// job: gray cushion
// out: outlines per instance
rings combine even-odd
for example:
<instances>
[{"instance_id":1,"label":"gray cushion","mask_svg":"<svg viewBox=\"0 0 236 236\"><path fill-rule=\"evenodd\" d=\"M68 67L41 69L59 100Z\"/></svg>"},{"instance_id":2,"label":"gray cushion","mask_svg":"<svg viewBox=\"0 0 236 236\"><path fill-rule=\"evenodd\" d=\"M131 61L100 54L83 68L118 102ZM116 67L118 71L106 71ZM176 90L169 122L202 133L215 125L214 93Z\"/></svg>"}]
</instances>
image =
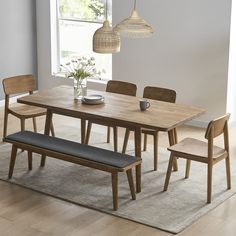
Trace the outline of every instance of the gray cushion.
<instances>
[{"instance_id":1,"label":"gray cushion","mask_svg":"<svg viewBox=\"0 0 236 236\"><path fill-rule=\"evenodd\" d=\"M103 149L71 141L45 135L28 131L22 131L17 133L9 135L3 141L15 141L46 149L57 152L70 155L76 157L82 158L88 160L97 162L120 168L123 168L141 159L141 158L124 154Z\"/></svg>"}]
</instances>

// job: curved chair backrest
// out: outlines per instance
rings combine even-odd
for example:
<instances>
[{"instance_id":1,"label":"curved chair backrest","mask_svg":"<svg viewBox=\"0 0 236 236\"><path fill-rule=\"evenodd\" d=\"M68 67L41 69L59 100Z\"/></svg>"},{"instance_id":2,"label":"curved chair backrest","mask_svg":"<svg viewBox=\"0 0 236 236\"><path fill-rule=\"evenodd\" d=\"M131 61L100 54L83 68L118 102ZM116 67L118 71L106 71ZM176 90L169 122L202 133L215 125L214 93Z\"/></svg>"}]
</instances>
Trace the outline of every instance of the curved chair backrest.
<instances>
[{"instance_id":1,"label":"curved chair backrest","mask_svg":"<svg viewBox=\"0 0 236 236\"><path fill-rule=\"evenodd\" d=\"M16 76L8 78L3 79L2 84L3 82L3 87L5 95L18 94L28 92L33 92L35 89L36 83L32 75L19 75L21 76Z\"/></svg>"},{"instance_id":2,"label":"curved chair backrest","mask_svg":"<svg viewBox=\"0 0 236 236\"><path fill-rule=\"evenodd\" d=\"M229 113L225 115L211 121L210 121L206 130L205 137L206 139L213 138L214 138L226 132L228 136L228 122L230 115Z\"/></svg>"},{"instance_id":3,"label":"curved chair backrest","mask_svg":"<svg viewBox=\"0 0 236 236\"><path fill-rule=\"evenodd\" d=\"M127 82L114 80L109 80L107 84L106 91L109 92L121 94L125 95L136 96L137 86L135 84Z\"/></svg>"},{"instance_id":4,"label":"curved chair backrest","mask_svg":"<svg viewBox=\"0 0 236 236\"><path fill-rule=\"evenodd\" d=\"M144 88L143 97L144 98L146 98L156 100L162 101L166 102L175 103L176 99L176 91L170 89L157 87L148 86Z\"/></svg>"}]
</instances>

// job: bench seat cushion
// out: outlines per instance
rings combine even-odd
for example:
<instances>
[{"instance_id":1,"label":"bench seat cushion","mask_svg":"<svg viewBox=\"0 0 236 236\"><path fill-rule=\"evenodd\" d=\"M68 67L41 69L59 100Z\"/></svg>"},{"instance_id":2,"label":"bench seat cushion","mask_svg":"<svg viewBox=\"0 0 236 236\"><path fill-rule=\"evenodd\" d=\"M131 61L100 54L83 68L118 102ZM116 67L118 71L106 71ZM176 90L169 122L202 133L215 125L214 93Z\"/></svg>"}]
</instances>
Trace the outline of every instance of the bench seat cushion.
<instances>
[{"instance_id":1,"label":"bench seat cushion","mask_svg":"<svg viewBox=\"0 0 236 236\"><path fill-rule=\"evenodd\" d=\"M141 160L141 158L120 153L87 145L71 141L45 135L28 131L20 131L22 132L15 133L7 136L4 141L8 142L14 141L23 143L31 145L37 147L61 153L88 160L93 161L112 166L119 168L124 168L129 165L137 161Z\"/></svg>"}]
</instances>

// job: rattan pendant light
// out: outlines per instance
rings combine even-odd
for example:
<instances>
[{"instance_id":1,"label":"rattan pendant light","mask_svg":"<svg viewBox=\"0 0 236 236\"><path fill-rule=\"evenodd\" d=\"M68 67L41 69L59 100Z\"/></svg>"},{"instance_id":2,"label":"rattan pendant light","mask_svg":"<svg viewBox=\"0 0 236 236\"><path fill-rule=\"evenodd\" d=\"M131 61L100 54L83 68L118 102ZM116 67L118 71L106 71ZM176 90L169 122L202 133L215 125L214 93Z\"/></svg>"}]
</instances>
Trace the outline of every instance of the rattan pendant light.
<instances>
[{"instance_id":1,"label":"rattan pendant light","mask_svg":"<svg viewBox=\"0 0 236 236\"><path fill-rule=\"evenodd\" d=\"M106 1L106 19L104 22L102 27L96 30L93 36L93 51L99 53L115 53L120 51L120 37L119 32L115 31L111 26L108 20L107 19L107 0Z\"/></svg>"},{"instance_id":2,"label":"rattan pendant light","mask_svg":"<svg viewBox=\"0 0 236 236\"><path fill-rule=\"evenodd\" d=\"M134 8L132 12L130 17L127 18L118 24L116 25L115 29L123 35L129 37L136 38L151 37L154 32L153 28L145 21L141 18L139 16L137 11L136 10L136 0L134 0Z\"/></svg>"}]
</instances>

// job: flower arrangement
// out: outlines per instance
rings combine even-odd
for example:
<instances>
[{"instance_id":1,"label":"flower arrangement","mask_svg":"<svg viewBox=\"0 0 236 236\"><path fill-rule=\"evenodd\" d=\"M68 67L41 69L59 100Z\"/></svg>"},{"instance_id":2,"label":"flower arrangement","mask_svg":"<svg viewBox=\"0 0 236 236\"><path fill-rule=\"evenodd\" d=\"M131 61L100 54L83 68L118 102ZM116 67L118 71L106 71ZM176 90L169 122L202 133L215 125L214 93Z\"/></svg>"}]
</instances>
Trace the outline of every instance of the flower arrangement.
<instances>
[{"instance_id":1,"label":"flower arrangement","mask_svg":"<svg viewBox=\"0 0 236 236\"><path fill-rule=\"evenodd\" d=\"M93 57L86 58L84 56L77 59L73 59L69 62L64 65L60 65L61 71L63 73L65 73L66 77L69 78L73 78L77 80L82 80L89 77L99 77L101 74L101 72L96 70L95 65L95 58ZM102 72L105 73L104 69Z\"/></svg>"},{"instance_id":2,"label":"flower arrangement","mask_svg":"<svg viewBox=\"0 0 236 236\"><path fill-rule=\"evenodd\" d=\"M64 65L60 65L60 72L65 74L66 78L73 78L74 80L74 98L77 99L81 99L85 96L87 95L87 80L86 78L90 77L101 78L99 77L103 71L104 74L106 70L102 70L102 72L96 70L95 65L95 59L96 58L92 57L87 58L83 56L77 59L73 59L69 62Z\"/></svg>"}]
</instances>

